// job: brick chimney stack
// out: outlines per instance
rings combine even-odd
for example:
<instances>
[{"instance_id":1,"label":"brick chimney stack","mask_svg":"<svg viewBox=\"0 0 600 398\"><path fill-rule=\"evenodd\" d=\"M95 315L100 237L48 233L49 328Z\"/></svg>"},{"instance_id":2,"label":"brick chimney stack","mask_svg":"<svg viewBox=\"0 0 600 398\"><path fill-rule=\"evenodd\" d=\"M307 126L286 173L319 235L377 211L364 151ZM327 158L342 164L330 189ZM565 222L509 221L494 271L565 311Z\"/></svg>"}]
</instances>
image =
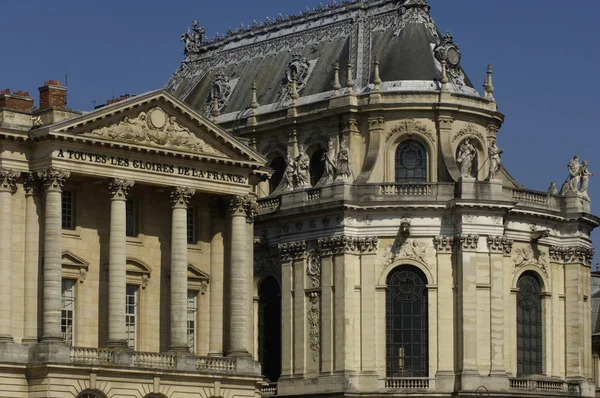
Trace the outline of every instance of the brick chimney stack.
<instances>
[{"instance_id":1,"label":"brick chimney stack","mask_svg":"<svg viewBox=\"0 0 600 398\"><path fill-rule=\"evenodd\" d=\"M29 92L25 92L19 91L12 93L10 89L6 89L4 90L0 90L0 109L8 109L22 111L29 111L33 108L34 104L34 100L29 97Z\"/></svg>"},{"instance_id":2,"label":"brick chimney stack","mask_svg":"<svg viewBox=\"0 0 600 398\"><path fill-rule=\"evenodd\" d=\"M49 109L66 109L66 99L67 91L66 87L60 87L60 81L49 80L45 82L45 85L39 88L40 98L40 110Z\"/></svg>"}]
</instances>

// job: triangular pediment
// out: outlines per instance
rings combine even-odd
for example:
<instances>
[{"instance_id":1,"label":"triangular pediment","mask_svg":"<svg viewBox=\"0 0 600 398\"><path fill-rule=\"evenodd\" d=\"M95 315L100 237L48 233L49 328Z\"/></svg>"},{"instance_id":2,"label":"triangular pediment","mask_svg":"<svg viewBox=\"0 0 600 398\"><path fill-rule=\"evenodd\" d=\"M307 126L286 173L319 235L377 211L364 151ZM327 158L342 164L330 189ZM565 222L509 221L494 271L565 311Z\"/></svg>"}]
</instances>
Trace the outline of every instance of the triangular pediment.
<instances>
[{"instance_id":1,"label":"triangular pediment","mask_svg":"<svg viewBox=\"0 0 600 398\"><path fill-rule=\"evenodd\" d=\"M265 165L266 160L254 150L164 90L160 90L128 99L102 108L75 118L31 132L33 137L50 136L65 139L74 139L80 142L89 142L95 145L115 147L129 147L142 151L180 156L189 156L212 159L221 159L224 163L233 162L258 169Z\"/></svg>"},{"instance_id":2,"label":"triangular pediment","mask_svg":"<svg viewBox=\"0 0 600 398\"><path fill-rule=\"evenodd\" d=\"M82 268L86 268L86 270L89 266L89 262L78 256L72 252L67 250L62 252L62 265L64 266Z\"/></svg>"}]
</instances>

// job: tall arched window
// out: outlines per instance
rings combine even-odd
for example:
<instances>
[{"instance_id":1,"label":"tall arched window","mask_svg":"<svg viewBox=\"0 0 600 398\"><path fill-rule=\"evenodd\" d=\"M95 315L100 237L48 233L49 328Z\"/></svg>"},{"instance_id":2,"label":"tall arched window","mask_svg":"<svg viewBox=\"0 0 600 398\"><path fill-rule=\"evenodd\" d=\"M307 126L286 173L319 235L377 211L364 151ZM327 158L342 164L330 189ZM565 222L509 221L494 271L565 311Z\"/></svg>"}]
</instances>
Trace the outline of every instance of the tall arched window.
<instances>
[{"instance_id":1,"label":"tall arched window","mask_svg":"<svg viewBox=\"0 0 600 398\"><path fill-rule=\"evenodd\" d=\"M286 162L284 158L280 156L271 161L270 166L274 171L269 181L269 187L270 191L269 194L272 194L279 185L283 176L286 166Z\"/></svg>"},{"instance_id":2,"label":"tall arched window","mask_svg":"<svg viewBox=\"0 0 600 398\"><path fill-rule=\"evenodd\" d=\"M405 140L398 145L395 156L395 183L423 183L427 182L427 153L424 146L419 142L415 140Z\"/></svg>"},{"instance_id":3,"label":"tall arched window","mask_svg":"<svg viewBox=\"0 0 600 398\"><path fill-rule=\"evenodd\" d=\"M517 351L518 375L522 375L543 374L543 351L542 328L542 307L541 286L539 281L535 274L531 273L524 273L520 278L517 284L518 291L517 296Z\"/></svg>"},{"instance_id":4,"label":"tall arched window","mask_svg":"<svg viewBox=\"0 0 600 398\"><path fill-rule=\"evenodd\" d=\"M323 158L324 150L319 148L313 152L310 158L310 173L311 185L315 186L323 176L325 169L325 164Z\"/></svg>"},{"instance_id":5,"label":"tall arched window","mask_svg":"<svg viewBox=\"0 0 600 398\"><path fill-rule=\"evenodd\" d=\"M387 377L428 377L428 311L426 278L422 271L413 266L402 266L392 270L387 279L386 316L386 371Z\"/></svg>"},{"instance_id":6,"label":"tall arched window","mask_svg":"<svg viewBox=\"0 0 600 398\"><path fill-rule=\"evenodd\" d=\"M281 374L281 297L279 283L272 277L268 277L260 283L259 289L258 318L258 358L261 365L263 375L273 382L277 381Z\"/></svg>"}]
</instances>

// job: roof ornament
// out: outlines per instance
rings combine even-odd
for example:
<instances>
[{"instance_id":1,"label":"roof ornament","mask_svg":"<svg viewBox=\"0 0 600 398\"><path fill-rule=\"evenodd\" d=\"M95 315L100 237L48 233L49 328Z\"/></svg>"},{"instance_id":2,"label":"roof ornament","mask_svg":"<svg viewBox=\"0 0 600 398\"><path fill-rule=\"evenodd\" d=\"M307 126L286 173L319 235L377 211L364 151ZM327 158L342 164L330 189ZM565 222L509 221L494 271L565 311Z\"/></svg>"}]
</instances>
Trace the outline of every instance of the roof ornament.
<instances>
[{"instance_id":1,"label":"roof ornament","mask_svg":"<svg viewBox=\"0 0 600 398\"><path fill-rule=\"evenodd\" d=\"M206 113L215 116L215 110L219 112L227 105L233 91L233 87L229 79L222 70L216 73L208 100L207 101L207 106Z\"/></svg>"},{"instance_id":2,"label":"roof ornament","mask_svg":"<svg viewBox=\"0 0 600 398\"><path fill-rule=\"evenodd\" d=\"M333 85L334 93L336 96L340 94L340 89L342 88L339 77L339 73L340 69L339 62L335 62L333 65L334 73L334 78Z\"/></svg>"},{"instance_id":3,"label":"roof ornament","mask_svg":"<svg viewBox=\"0 0 600 398\"><path fill-rule=\"evenodd\" d=\"M492 81L492 76L493 72L491 64L488 64L486 77L484 83L484 91L485 95L484 96L485 98L490 100L491 101L495 101L495 99L493 95L494 89L495 91Z\"/></svg>"},{"instance_id":4,"label":"roof ornament","mask_svg":"<svg viewBox=\"0 0 600 398\"><path fill-rule=\"evenodd\" d=\"M250 105L250 106L254 113L259 106L259 104L257 100L257 87L256 80L253 80L252 85L252 99Z\"/></svg>"},{"instance_id":5,"label":"roof ornament","mask_svg":"<svg viewBox=\"0 0 600 398\"><path fill-rule=\"evenodd\" d=\"M355 83L353 77L353 69L352 64L349 60L347 63L347 77L346 86L348 90L348 94L350 95L354 95L354 89Z\"/></svg>"},{"instance_id":6,"label":"roof ornament","mask_svg":"<svg viewBox=\"0 0 600 398\"><path fill-rule=\"evenodd\" d=\"M310 68L310 62L296 52L292 56L292 60L288 64L283 84L287 85L294 81L296 82L296 86L297 91L302 90L305 86L309 76Z\"/></svg>"},{"instance_id":7,"label":"roof ornament","mask_svg":"<svg viewBox=\"0 0 600 398\"><path fill-rule=\"evenodd\" d=\"M464 79L464 76L460 67L461 53L458 45L454 43L452 36L448 31L443 37L438 45L434 49L434 57L441 63L446 62L447 72L449 74L456 79L454 83L461 84Z\"/></svg>"},{"instance_id":8,"label":"roof ornament","mask_svg":"<svg viewBox=\"0 0 600 398\"><path fill-rule=\"evenodd\" d=\"M382 81L380 77L380 63L379 58L377 55L374 60L374 81L373 79L374 87L374 91L379 91Z\"/></svg>"},{"instance_id":9,"label":"roof ornament","mask_svg":"<svg viewBox=\"0 0 600 398\"><path fill-rule=\"evenodd\" d=\"M194 19L193 24L193 34L188 27L187 32L181 35L181 41L183 41L185 46L184 50L184 54L186 57L193 53L199 52L200 48L203 44L204 36L206 32L204 28L199 26L199 21Z\"/></svg>"}]
</instances>

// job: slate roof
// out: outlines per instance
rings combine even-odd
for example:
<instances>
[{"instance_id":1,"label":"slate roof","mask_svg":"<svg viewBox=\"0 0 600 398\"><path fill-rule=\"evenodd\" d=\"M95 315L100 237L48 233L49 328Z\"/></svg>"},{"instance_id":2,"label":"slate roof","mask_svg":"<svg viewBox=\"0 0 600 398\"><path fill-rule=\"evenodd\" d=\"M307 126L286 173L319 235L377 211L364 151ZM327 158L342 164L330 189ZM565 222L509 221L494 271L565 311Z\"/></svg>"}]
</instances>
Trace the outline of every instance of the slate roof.
<instances>
[{"instance_id":1,"label":"slate roof","mask_svg":"<svg viewBox=\"0 0 600 398\"><path fill-rule=\"evenodd\" d=\"M331 91L334 78L333 63L338 62L340 67L340 81L343 87L347 79L346 63L351 60L356 92L366 91L373 78L373 61L377 56L380 60L380 74L384 84L381 88L392 87L409 91L428 91L440 89L437 82L441 77L441 64L434 54L435 48L444 40L431 17L426 0L361 0L324 7L298 16L285 18L230 33L226 38L210 41L202 41L197 49L188 53L182 64L166 85L166 89L201 112L210 113L213 88L221 72L227 81L227 98L219 104L221 115L249 109L253 81L256 81L259 105L277 104L274 109L285 107L286 72L295 55L306 65L305 76L298 77L298 89L300 97L314 96ZM475 96L479 95L459 65L449 73L451 91Z\"/></svg>"}]
</instances>

